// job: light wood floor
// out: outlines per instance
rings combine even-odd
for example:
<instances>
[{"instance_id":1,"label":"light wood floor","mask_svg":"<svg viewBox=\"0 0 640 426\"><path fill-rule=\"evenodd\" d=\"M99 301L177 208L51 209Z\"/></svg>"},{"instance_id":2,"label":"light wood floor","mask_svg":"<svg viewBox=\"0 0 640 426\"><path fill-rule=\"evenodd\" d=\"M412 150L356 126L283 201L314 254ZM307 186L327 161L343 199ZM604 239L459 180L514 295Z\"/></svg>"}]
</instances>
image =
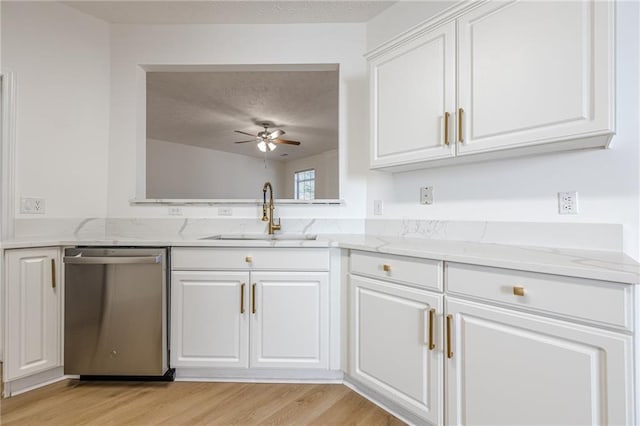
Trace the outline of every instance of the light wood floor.
<instances>
[{"instance_id":1,"label":"light wood floor","mask_svg":"<svg viewBox=\"0 0 640 426\"><path fill-rule=\"evenodd\" d=\"M141 425L145 424L162 425L342 425L404 425L401 421L342 385L212 383L190 382L157 383L95 382L81 382L77 380L68 380L1 401L0 420L1 425Z\"/></svg>"}]
</instances>

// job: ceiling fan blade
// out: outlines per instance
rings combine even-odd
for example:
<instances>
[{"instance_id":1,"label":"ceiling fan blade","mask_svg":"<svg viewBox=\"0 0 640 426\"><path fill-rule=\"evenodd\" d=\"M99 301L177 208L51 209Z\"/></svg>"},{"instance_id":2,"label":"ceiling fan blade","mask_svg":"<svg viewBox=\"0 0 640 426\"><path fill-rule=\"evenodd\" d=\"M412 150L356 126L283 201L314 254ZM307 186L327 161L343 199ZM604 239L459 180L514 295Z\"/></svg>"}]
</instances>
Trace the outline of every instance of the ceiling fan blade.
<instances>
[{"instance_id":1,"label":"ceiling fan blade","mask_svg":"<svg viewBox=\"0 0 640 426\"><path fill-rule=\"evenodd\" d=\"M234 132L250 136L255 137L257 136L254 134L249 133L242 131L234 130Z\"/></svg>"},{"instance_id":2,"label":"ceiling fan blade","mask_svg":"<svg viewBox=\"0 0 640 426\"><path fill-rule=\"evenodd\" d=\"M249 140L241 141L233 142L237 144L240 143L245 143L254 142L255 144L256 140L254 138L253 140Z\"/></svg>"},{"instance_id":3,"label":"ceiling fan blade","mask_svg":"<svg viewBox=\"0 0 640 426\"><path fill-rule=\"evenodd\" d=\"M282 130L278 129L268 134L268 138L273 140L286 133Z\"/></svg>"},{"instance_id":4,"label":"ceiling fan blade","mask_svg":"<svg viewBox=\"0 0 640 426\"><path fill-rule=\"evenodd\" d=\"M299 145L302 143L298 141L285 140L283 139L276 139L271 141L274 143L278 144L282 144Z\"/></svg>"}]
</instances>

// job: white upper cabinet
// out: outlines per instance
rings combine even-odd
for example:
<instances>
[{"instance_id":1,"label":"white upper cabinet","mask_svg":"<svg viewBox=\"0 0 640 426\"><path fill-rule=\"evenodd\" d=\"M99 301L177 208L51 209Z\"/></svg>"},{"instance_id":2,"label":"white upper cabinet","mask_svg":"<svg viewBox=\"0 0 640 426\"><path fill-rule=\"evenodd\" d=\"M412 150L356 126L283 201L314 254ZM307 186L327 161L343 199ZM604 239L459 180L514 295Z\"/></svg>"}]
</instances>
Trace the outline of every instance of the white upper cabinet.
<instances>
[{"instance_id":1,"label":"white upper cabinet","mask_svg":"<svg viewBox=\"0 0 640 426\"><path fill-rule=\"evenodd\" d=\"M573 149L607 147L614 133L614 1L584 1L552 2L526 1L496 1L461 4L445 16L429 21L369 53L371 96L371 167L392 170L407 170L430 166Z\"/></svg>"},{"instance_id":2,"label":"white upper cabinet","mask_svg":"<svg viewBox=\"0 0 640 426\"><path fill-rule=\"evenodd\" d=\"M371 154L371 163L373 167L388 166L414 161L452 157L455 153L455 147L451 112L455 109L455 26L453 22L426 33L370 59L372 132L373 142Z\"/></svg>"},{"instance_id":3,"label":"white upper cabinet","mask_svg":"<svg viewBox=\"0 0 640 426\"><path fill-rule=\"evenodd\" d=\"M519 1L515 2L490 2L464 15L458 20L459 42L458 107L463 109L461 143L458 147L458 155L503 149L526 145L543 144L579 137L604 136L596 141L584 141L574 147L605 146L611 138L613 126L613 95L612 2L602 1L591 2L581 1L541 2Z\"/></svg>"}]
</instances>

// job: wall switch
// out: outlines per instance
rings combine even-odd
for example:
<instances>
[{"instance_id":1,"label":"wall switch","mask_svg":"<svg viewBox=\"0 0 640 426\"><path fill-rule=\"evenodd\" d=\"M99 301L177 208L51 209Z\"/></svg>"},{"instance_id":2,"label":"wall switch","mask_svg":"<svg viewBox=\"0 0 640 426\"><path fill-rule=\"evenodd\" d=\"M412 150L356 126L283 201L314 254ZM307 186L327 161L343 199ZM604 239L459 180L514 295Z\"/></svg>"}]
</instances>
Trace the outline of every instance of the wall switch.
<instances>
[{"instance_id":1,"label":"wall switch","mask_svg":"<svg viewBox=\"0 0 640 426\"><path fill-rule=\"evenodd\" d=\"M182 211L180 207L174 206L169 206L168 209L168 214L172 216L180 216L182 215Z\"/></svg>"},{"instance_id":2,"label":"wall switch","mask_svg":"<svg viewBox=\"0 0 640 426\"><path fill-rule=\"evenodd\" d=\"M27 197L22 197L20 204L20 213L29 214L45 214L45 198Z\"/></svg>"},{"instance_id":3,"label":"wall switch","mask_svg":"<svg viewBox=\"0 0 640 426\"><path fill-rule=\"evenodd\" d=\"M569 192L558 192L558 206L559 214L578 214L578 206L577 191L571 191Z\"/></svg>"},{"instance_id":4,"label":"wall switch","mask_svg":"<svg viewBox=\"0 0 640 426\"><path fill-rule=\"evenodd\" d=\"M378 215L379 216L383 214L383 201L381 200L374 200L374 215Z\"/></svg>"},{"instance_id":5,"label":"wall switch","mask_svg":"<svg viewBox=\"0 0 640 426\"><path fill-rule=\"evenodd\" d=\"M230 207L219 207L218 210L218 215L221 216L232 216L232 208Z\"/></svg>"},{"instance_id":6,"label":"wall switch","mask_svg":"<svg viewBox=\"0 0 640 426\"><path fill-rule=\"evenodd\" d=\"M429 205L433 203L433 187L431 186L427 186L425 187L421 187L420 190L420 200L421 204L427 204Z\"/></svg>"}]
</instances>

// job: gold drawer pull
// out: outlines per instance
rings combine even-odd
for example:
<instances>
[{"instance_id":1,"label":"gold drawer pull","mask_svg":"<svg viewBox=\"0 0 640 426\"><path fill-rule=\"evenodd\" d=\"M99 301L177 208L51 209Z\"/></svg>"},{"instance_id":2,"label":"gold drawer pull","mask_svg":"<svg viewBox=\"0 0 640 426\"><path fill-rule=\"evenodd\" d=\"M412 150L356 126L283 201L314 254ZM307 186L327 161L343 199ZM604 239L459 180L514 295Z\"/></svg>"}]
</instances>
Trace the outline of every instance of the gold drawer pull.
<instances>
[{"instance_id":1,"label":"gold drawer pull","mask_svg":"<svg viewBox=\"0 0 640 426\"><path fill-rule=\"evenodd\" d=\"M55 259L52 258L51 261L51 272L52 284L52 288L56 289L56 274Z\"/></svg>"},{"instance_id":2,"label":"gold drawer pull","mask_svg":"<svg viewBox=\"0 0 640 426\"><path fill-rule=\"evenodd\" d=\"M525 291L524 287L520 286L514 286L513 289L513 295L518 296L525 296Z\"/></svg>"},{"instance_id":3,"label":"gold drawer pull","mask_svg":"<svg viewBox=\"0 0 640 426\"><path fill-rule=\"evenodd\" d=\"M252 257L250 256L246 256L245 258L245 262L248 263L252 263Z\"/></svg>"},{"instance_id":4,"label":"gold drawer pull","mask_svg":"<svg viewBox=\"0 0 640 426\"><path fill-rule=\"evenodd\" d=\"M445 111L444 116L444 144L448 146L450 142L449 137L449 121L450 113Z\"/></svg>"},{"instance_id":5,"label":"gold drawer pull","mask_svg":"<svg viewBox=\"0 0 640 426\"><path fill-rule=\"evenodd\" d=\"M383 267L383 271L386 272L390 272L391 270L391 266L387 264L384 264Z\"/></svg>"},{"instance_id":6,"label":"gold drawer pull","mask_svg":"<svg viewBox=\"0 0 640 426\"><path fill-rule=\"evenodd\" d=\"M428 341L429 339L428 346L429 350L431 350L435 349L434 334L434 330L435 316L436 310L437 309L433 308L429 310L429 326Z\"/></svg>"},{"instance_id":7,"label":"gold drawer pull","mask_svg":"<svg viewBox=\"0 0 640 426\"><path fill-rule=\"evenodd\" d=\"M245 283L242 283L241 285L241 289L240 308L240 313L243 314L245 313Z\"/></svg>"},{"instance_id":8,"label":"gold drawer pull","mask_svg":"<svg viewBox=\"0 0 640 426\"><path fill-rule=\"evenodd\" d=\"M458 139L459 143L463 143L464 142L463 129L463 116L464 112L463 108L459 108L458 111Z\"/></svg>"},{"instance_id":9,"label":"gold drawer pull","mask_svg":"<svg viewBox=\"0 0 640 426\"><path fill-rule=\"evenodd\" d=\"M256 283L253 283L252 288L252 313L255 314L256 312Z\"/></svg>"},{"instance_id":10,"label":"gold drawer pull","mask_svg":"<svg viewBox=\"0 0 640 426\"><path fill-rule=\"evenodd\" d=\"M452 326L453 317L451 314L446 316L446 336L447 352L447 356L449 359L453 358L454 354L452 348L451 330Z\"/></svg>"}]
</instances>

